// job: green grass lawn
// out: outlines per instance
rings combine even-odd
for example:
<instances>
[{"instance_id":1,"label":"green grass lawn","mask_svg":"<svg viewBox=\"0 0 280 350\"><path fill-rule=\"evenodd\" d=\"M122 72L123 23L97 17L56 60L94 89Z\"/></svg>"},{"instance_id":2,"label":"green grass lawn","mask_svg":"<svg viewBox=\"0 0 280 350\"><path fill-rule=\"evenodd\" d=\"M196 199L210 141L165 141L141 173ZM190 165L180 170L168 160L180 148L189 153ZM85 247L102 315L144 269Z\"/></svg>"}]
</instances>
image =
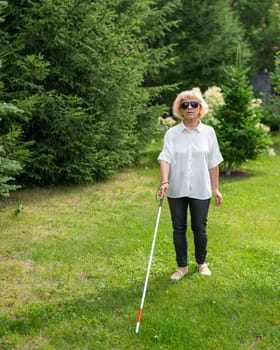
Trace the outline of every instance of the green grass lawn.
<instances>
[{"instance_id":1,"label":"green grass lawn","mask_svg":"<svg viewBox=\"0 0 280 350\"><path fill-rule=\"evenodd\" d=\"M252 349L275 350L280 348L279 228L280 224L280 134L273 137L276 157L263 156L244 165L244 170L250 170L249 175L230 178L221 177L221 189L225 202L219 209L212 204L210 208L208 231L209 237L208 260L212 273L212 277L203 277L197 274L193 252L192 233L188 232L190 247L190 272L183 280L176 282L169 280L176 267L168 205L164 201L139 335L134 334L146 273L158 208L155 195L159 180L159 171L156 159L160 147L154 143L142 157L141 167L122 172L107 182L89 186L35 189L14 193L0 213L1 244L0 249L0 349L45 349L71 350L98 349L148 349L233 350ZM14 214L19 200L24 204L19 216Z\"/></svg>"}]
</instances>

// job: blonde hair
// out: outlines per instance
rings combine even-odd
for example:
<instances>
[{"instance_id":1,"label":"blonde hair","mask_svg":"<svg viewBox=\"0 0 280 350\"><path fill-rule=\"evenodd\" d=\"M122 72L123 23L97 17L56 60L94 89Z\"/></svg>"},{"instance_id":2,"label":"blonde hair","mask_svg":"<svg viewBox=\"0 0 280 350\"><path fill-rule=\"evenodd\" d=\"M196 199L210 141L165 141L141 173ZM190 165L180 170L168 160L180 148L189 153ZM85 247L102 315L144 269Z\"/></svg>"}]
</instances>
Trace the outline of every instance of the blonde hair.
<instances>
[{"instance_id":1,"label":"blonde hair","mask_svg":"<svg viewBox=\"0 0 280 350\"><path fill-rule=\"evenodd\" d=\"M183 119L183 114L182 110L181 105L185 100L197 101L200 105L200 109L199 118L202 118L208 111L208 106L203 97L199 89L191 89L193 90L189 90L183 91L177 95L176 99L174 101L172 109L174 116L179 117L177 118Z\"/></svg>"}]
</instances>

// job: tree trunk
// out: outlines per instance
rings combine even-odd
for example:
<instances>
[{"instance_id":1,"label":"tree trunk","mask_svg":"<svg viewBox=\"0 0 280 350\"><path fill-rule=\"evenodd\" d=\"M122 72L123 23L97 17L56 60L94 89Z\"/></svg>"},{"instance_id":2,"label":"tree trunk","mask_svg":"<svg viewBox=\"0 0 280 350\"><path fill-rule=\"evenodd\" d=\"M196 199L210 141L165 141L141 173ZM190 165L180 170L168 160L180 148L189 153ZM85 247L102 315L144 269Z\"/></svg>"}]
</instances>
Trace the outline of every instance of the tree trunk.
<instances>
[{"instance_id":1,"label":"tree trunk","mask_svg":"<svg viewBox=\"0 0 280 350\"><path fill-rule=\"evenodd\" d=\"M229 163L228 165L227 163L224 169L225 175L227 176L231 176L232 170L232 163Z\"/></svg>"}]
</instances>

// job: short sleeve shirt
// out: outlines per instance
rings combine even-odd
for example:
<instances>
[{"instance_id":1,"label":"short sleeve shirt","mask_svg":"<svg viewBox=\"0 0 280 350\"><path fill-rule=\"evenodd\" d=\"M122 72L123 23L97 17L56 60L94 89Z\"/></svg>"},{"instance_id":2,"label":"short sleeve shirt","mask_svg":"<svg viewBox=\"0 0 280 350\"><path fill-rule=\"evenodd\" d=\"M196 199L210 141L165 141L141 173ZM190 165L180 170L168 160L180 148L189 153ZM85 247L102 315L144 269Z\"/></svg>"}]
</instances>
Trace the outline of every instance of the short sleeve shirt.
<instances>
[{"instance_id":1,"label":"short sleeve shirt","mask_svg":"<svg viewBox=\"0 0 280 350\"><path fill-rule=\"evenodd\" d=\"M170 165L169 176L169 187L167 196L172 198L189 197L204 200L212 197L211 183L210 178L209 169L214 168L223 161L215 132L213 128L200 122L196 129L191 131L186 128L183 122L169 129L165 135L163 148L158 157L158 161L162 160L166 162Z\"/></svg>"}]
</instances>

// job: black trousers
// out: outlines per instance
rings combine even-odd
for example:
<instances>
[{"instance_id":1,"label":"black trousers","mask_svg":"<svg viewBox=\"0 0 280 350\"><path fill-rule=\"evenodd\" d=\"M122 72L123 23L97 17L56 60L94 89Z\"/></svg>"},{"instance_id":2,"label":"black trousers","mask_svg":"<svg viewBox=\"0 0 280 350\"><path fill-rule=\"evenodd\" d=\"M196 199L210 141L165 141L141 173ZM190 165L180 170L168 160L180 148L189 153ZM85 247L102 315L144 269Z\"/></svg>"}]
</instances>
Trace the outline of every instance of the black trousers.
<instances>
[{"instance_id":1,"label":"black trousers","mask_svg":"<svg viewBox=\"0 0 280 350\"><path fill-rule=\"evenodd\" d=\"M168 198L169 206L173 228L173 238L176 255L176 259L178 267L184 267L188 265L188 242L187 238L188 216L188 207L190 210L191 226L194 236L195 258L198 265L206 262L208 237L206 229L207 225L208 212L210 203L210 199L202 200L187 197L175 198Z\"/></svg>"}]
</instances>

